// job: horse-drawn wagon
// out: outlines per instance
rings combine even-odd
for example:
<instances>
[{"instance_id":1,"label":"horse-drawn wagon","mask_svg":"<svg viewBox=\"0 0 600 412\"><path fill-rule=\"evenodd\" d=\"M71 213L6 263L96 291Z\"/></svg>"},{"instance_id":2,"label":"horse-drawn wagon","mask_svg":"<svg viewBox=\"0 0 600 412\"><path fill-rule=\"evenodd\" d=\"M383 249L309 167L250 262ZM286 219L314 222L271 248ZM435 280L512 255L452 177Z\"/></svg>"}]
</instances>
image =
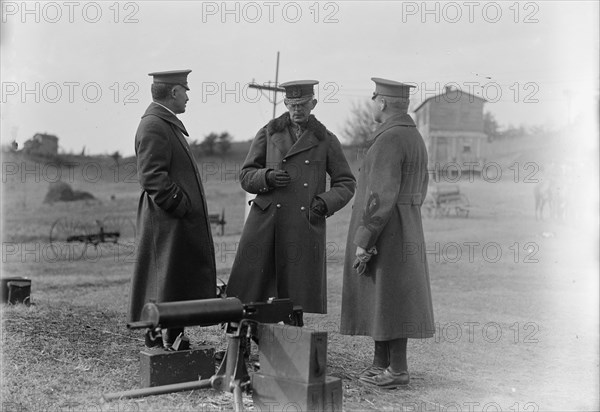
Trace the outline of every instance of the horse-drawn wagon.
<instances>
[{"instance_id":1,"label":"horse-drawn wagon","mask_svg":"<svg viewBox=\"0 0 600 412\"><path fill-rule=\"evenodd\" d=\"M468 217L470 204L467 196L463 193L461 193L459 185L451 184L436 184L429 187L427 196L422 207L425 215L429 217L439 217L448 216L452 213L460 217Z\"/></svg>"}]
</instances>

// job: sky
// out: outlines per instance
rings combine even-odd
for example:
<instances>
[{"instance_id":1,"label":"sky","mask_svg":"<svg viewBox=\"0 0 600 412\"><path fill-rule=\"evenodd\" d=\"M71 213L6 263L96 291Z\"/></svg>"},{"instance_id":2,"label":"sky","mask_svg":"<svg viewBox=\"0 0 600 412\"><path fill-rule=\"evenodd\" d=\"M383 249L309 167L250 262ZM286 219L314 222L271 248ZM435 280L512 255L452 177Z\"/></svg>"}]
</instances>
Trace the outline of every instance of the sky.
<instances>
[{"instance_id":1,"label":"sky","mask_svg":"<svg viewBox=\"0 0 600 412\"><path fill-rule=\"evenodd\" d=\"M446 85L486 98L485 110L491 112L502 126L514 125L560 127L578 118L598 125L598 1L504 1L424 2L420 1L284 2L100 1L46 2L1 1L2 19L0 28L1 130L2 145L15 139L20 145L36 133L57 134L62 151L79 153L85 148L87 154L108 154L118 151L125 156L134 155L133 141L138 122L151 100L149 72L191 68L188 80L191 89L186 113L180 115L193 140L202 140L208 133L228 131L237 141L248 140L272 118L273 106L270 99L247 86L253 81L260 84L275 81L277 52L279 56L278 82L300 79L318 79L316 117L341 138L351 107L371 97L374 85L370 77L383 77L416 85L411 100L415 104L442 91ZM277 104L277 116L286 111L283 103Z\"/></svg>"}]
</instances>

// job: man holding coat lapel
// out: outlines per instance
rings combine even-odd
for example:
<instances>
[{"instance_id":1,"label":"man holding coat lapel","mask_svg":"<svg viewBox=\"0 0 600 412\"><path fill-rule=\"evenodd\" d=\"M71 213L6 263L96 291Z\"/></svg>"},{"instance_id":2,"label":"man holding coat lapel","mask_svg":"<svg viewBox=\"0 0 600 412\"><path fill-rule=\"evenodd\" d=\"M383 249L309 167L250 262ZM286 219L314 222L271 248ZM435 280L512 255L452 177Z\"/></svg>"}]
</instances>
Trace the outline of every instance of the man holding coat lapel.
<instances>
[{"instance_id":1,"label":"man holding coat lapel","mask_svg":"<svg viewBox=\"0 0 600 412\"><path fill-rule=\"evenodd\" d=\"M143 305L148 302L164 302L210 298L216 297L216 271L214 247L203 186L196 162L185 138L188 134L183 124L176 115L185 112L188 87L187 76L192 70L180 70L153 73L152 95L153 101L143 115L135 136L135 148L139 181L142 189L137 213L137 254L131 286L129 317L130 322L139 321ZM166 330L163 337L165 349L170 349L183 328ZM160 338L148 346L161 345Z\"/></svg>"},{"instance_id":2,"label":"man holding coat lapel","mask_svg":"<svg viewBox=\"0 0 600 412\"><path fill-rule=\"evenodd\" d=\"M343 286L340 334L371 336L375 344L373 365L361 372L360 380L388 389L409 383L406 351L408 338L427 338L434 335L434 323L428 267L425 254L425 246L420 209L427 192L428 179L426 146L411 117L407 114L410 86L399 82L377 78L372 78L376 85L372 106L373 119L380 125L371 136L372 144L366 154L361 170L347 239Z\"/></svg>"},{"instance_id":3,"label":"man holding coat lapel","mask_svg":"<svg viewBox=\"0 0 600 412\"><path fill-rule=\"evenodd\" d=\"M260 129L252 143L240 174L242 189L256 195L243 230L227 288L228 295L240 298L243 302L264 301L271 297L290 298L295 305L300 305L306 313L326 313L327 309L325 248L326 244L325 220L346 205L352 197L355 189L355 180L336 136L332 133L311 114L317 102L313 88L317 81L302 80L280 84L285 90L285 104L289 111ZM330 188L326 187L326 175L330 175Z\"/></svg>"}]
</instances>

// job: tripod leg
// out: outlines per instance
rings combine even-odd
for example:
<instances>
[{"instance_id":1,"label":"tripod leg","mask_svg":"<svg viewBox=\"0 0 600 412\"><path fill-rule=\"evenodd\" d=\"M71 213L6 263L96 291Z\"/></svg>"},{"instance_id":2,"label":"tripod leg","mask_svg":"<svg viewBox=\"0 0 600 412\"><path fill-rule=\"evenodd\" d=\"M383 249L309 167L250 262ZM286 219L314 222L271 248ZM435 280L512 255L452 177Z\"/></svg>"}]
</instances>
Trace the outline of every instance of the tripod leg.
<instances>
[{"instance_id":1,"label":"tripod leg","mask_svg":"<svg viewBox=\"0 0 600 412\"><path fill-rule=\"evenodd\" d=\"M242 390L239 381L237 381L234 386L233 391L233 395L234 411L237 412L243 412L244 408L243 407L242 394Z\"/></svg>"},{"instance_id":2,"label":"tripod leg","mask_svg":"<svg viewBox=\"0 0 600 412\"><path fill-rule=\"evenodd\" d=\"M228 348L216 374L211 379L213 388L219 390L226 392L231 392L235 385L240 386L240 383L250 380L247 370L243 351L240 343L242 338L238 335L233 336L229 334L228 339Z\"/></svg>"}]
</instances>

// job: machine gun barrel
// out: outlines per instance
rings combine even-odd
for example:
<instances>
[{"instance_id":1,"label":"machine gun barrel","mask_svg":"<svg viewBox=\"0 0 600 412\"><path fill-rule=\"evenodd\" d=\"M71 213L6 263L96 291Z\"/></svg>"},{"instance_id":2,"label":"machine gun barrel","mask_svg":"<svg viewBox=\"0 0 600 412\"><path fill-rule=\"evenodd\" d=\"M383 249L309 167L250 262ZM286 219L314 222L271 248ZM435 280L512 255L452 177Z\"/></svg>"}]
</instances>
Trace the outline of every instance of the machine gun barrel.
<instances>
[{"instance_id":1,"label":"machine gun barrel","mask_svg":"<svg viewBox=\"0 0 600 412\"><path fill-rule=\"evenodd\" d=\"M192 300L187 301L156 303L146 303L143 308L140 321L126 324L129 329L155 328L155 327L168 328L173 328L191 326L208 326L226 322L233 322L238 321L243 318L244 312L244 306L240 300L236 298L216 298L214 299Z\"/></svg>"},{"instance_id":2,"label":"machine gun barrel","mask_svg":"<svg viewBox=\"0 0 600 412\"><path fill-rule=\"evenodd\" d=\"M145 304L139 321L128 323L127 328L136 329L172 328L192 326L208 326L223 323L235 323L245 319L262 323L275 323L290 320L294 315L301 323L301 307L294 308L291 300L287 298L277 299L272 299L266 302L255 302L244 304L237 298L231 297L227 298L221 298Z\"/></svg>"}]
</instances>

